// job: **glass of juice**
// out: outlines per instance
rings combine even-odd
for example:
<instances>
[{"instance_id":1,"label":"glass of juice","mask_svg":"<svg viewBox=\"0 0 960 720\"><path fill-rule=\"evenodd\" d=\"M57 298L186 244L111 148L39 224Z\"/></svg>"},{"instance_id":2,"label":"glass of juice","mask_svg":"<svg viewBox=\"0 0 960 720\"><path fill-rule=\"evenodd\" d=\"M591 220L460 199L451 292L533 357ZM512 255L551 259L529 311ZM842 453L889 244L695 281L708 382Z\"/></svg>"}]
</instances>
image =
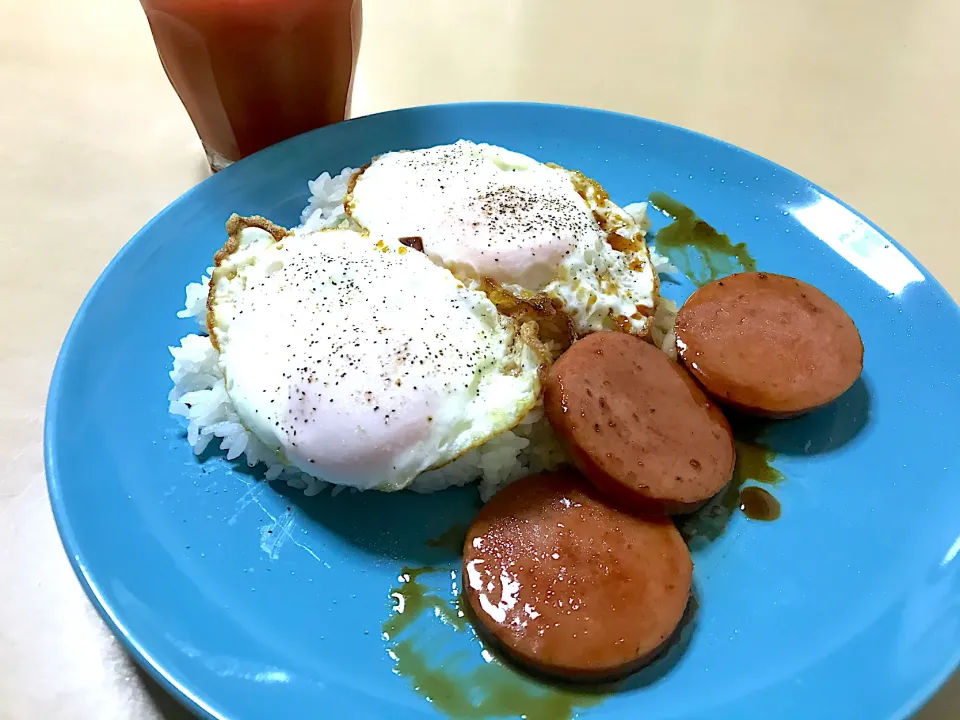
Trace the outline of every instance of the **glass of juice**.
<instances>
[{"instance_id":1,"label":"glass of juice","mask_svg":"<svg viewBox=\"0 0 960 720\"><path fill-rule=\"evenodd\" d=\"M343 120L348 112L361 31L361 0L141 0L165 71L198 132L214 172L269 145L309 130Z\"/></svg>"}]
</instances>

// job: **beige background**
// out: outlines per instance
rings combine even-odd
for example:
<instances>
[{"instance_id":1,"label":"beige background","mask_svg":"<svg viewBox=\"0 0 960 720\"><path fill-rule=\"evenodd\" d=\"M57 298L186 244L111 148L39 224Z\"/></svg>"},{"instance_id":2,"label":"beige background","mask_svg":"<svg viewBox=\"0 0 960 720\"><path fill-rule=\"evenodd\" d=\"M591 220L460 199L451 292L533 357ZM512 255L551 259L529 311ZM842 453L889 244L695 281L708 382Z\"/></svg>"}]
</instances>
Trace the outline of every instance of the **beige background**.
<instances>
[{"instance_id":1,"label":"beige background","mask_svg":"<svg viewBox=\"0 0 960 720\"><path fill-rule=\"evenodd\" d=\"M430 102L485 99L541 100L603 107L654 117L720 137L784 164L847 200L893 234L933 270L955 297L960 296L960 258L952 214L960 192L960 121L960 3L955 0L660 0L365 0L365 29L354 104L355 114ZM150 217L205 175L204 161L191 126L162 72L137 0L0 0L0 242L4 266L0 291L4 330L0 334L0 659L0 717L57 719L186 717L180 709L127 661L84 597L65 560L48 507L41 460L43 403L56 351L78 304L107 261ZM956 679L919 715L924 720L960 718L960 681Z\"/></svg>"}]
</instances>

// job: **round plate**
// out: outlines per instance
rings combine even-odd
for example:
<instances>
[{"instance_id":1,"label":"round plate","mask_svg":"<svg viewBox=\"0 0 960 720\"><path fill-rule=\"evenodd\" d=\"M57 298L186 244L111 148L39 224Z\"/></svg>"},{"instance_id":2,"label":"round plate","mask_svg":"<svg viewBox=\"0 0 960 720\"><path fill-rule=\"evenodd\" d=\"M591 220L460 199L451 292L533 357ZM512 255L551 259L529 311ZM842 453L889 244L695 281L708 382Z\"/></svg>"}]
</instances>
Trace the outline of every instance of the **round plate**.
<instances>
[{"instance_id":1,"label":"round plate","mask_svg":"<svg viewBox=\"0 0 960 720\"><path fill-rule=\"evenodd\" d=\"M532 104L470 104L418 108L365 117L309 133L263 151L206 180L165 209L128 243L101 276L81 307L62 348L49 395L45 440L46 468L53 509L68 556L94 604L134 656L195 711L219 718L331 717L384 718L499 715L674 718L899 717L917 708L956 667L960 658L960 442L960 383L952 357L960 351L960 312L934 279L881 230L816 186L781 167L724 143L664 124L608 112ZM307 201L307 181L324 172L359 166L381 152L453 142L461 138L490 142L583 172L601 182L621 205L664 190L754 253L760 269L797 276L819 287L849 311L862 333L867 355L862 380L836 403L807 417L771 426L764 438L786 480L772 490L784 508L777 522L755 522L736 511L720 536L694 549L697 609L669 654L610 693L580 694L545 687L483 657L475 635L426 611L409 629L383 637L402 570L433 566L418 582L445 604L456 590L458 554L447 541L476 509L476 492L467 488L431 495L328 492L308 499L212 452L195 459L179 422L167 413L171 346L196 327L176 317L188 282L197 280L224 239L224 220L232 213L261 214L290 227ZM665 294L681 301L693 288L684 279L663 284ZM655 229L667 221L655 211Z\"/></svg>"}]
</instances>

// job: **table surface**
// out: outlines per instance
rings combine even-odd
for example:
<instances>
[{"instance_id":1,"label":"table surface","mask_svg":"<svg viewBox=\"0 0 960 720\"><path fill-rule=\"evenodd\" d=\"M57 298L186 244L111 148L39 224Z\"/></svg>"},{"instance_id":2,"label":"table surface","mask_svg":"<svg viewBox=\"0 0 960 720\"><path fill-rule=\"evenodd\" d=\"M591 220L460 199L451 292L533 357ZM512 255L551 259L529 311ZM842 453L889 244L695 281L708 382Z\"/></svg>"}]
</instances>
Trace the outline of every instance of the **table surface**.
<instances>
[{"instance_id":1,"label":"table surface","mask_svg":"<svg viewBox=\"0 0 960 720\"><path fill-rule=\"evenodd\" d=\"M954 0L782 0L675 0L518 0L480 3L467 0L364 0L364 37L355 86L354 115L425 103L488 99L547 101L609 108L667 121L725 139L791 168L852 204L901 241L955 296L960 296L960 253L951 228L943 232L943 211L959 197L960 97L960 4ZM46 390L58 347L82 298L110 258L149 218L208 173L198 140L161 68L142 12L136 0L0 0L0 215L6 222L0 244L8 264L0 289L4 329L0 336L0 553L0 718L184 718L189 716L126 657L86 599L69 566L50 514L42 466L42 424ZM923 720L945 720L960 716L960 676L956 676L917 716Z\"/></svg>"}]
</instances>

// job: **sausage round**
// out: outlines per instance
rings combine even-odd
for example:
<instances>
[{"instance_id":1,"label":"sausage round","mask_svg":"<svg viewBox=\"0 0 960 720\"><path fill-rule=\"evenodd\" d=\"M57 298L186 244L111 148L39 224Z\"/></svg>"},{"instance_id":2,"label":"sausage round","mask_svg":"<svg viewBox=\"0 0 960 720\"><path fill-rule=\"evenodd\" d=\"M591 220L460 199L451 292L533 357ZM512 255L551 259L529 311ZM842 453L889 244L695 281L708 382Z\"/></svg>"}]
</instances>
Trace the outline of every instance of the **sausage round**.
<instances>
[{"instance_id":1,"label":"sausage round","mask_svg":"<svg viewBox=\"0 0 960 720\"><path fill-rule=\"evenodd\" d=\"M854 322L840 306L815 287L796 279L770 273L753 272L733 275L700 288L688 299L679 312L676 327L679 355L682 361L708 392L721 402L746 412L771 417L790 417L828 404L852 386L861 373L863 365L863 343Z\"/></svg>"},{"instance_id":2,"label":"sausage round","mask_svg":"<svg viewBox=\"0 0 960 720\"><path fill-rule=\"evenodd\" d=\"M586 482L571 472L527 476L500 491L479 512L468 531L463 552L463 591L479 631L522 665L556 677L584 681L602 681L622 676L651 661L668 641L684 615L690 594L693 564L688 549L670 518L632 515L607 505Z\"/></svg>"},{"instance_id":3,"label":"sausage round","mask_svg":"<svg viewBox=\"0 0 960 720\"><path fill-rule=\"evenodd\" d=\"M683 368L652 345L630 334L599 331L579 341L550 368L544 381L544 406L548 419L583 475L617 502L641 513L690 513L723 488L732 478L735 456L732 432L726 419Z\"/></svg>"}]
</instances>

